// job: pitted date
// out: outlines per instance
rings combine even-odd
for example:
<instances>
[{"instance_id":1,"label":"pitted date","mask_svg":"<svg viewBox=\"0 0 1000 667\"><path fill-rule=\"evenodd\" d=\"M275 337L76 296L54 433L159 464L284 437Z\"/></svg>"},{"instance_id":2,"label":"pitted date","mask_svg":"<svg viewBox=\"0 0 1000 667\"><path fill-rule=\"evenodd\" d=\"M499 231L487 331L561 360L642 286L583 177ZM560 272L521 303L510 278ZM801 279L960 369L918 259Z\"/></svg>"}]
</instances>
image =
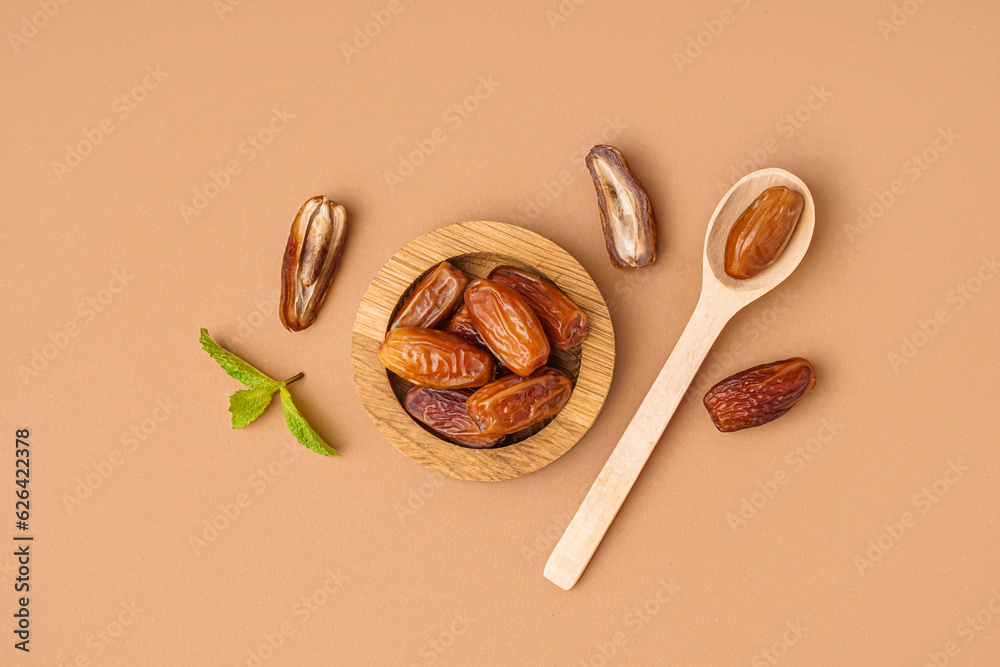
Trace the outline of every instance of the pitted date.
<instances>
[{"instance_id":1,"label":"pitted date","mask_svg":"<svg viewBox=\"0 0 1000 667\"><path fill-rule=\"evenodd\" d=\"M786 246L797 224L804 205L804 197L799 193L782 185L764 190L739 217L730 231L727 241L725 261L725 272L735 279L747 279L756 275L775 262Z\"/></svg>"},{"instance_id":2,"label":"pitted date","mask_svg":"<svg viewBox=\"0 0 1000 667\"><path fill-rule=\"evenodd\" d=\"M504 435L494 435L484 434L466 409L466 402L470 394L468 390L459 391L436 389L418 386L410 389L404 397L404 409L415 419L423 423L441 437L461 446L478 449L490 448L496 446L504 439Z\"/></svg>"},{"instance_id":3,"label":"pitted date","mask_svg":"<svg viewBox=\"0 0 1000 667\"><path fill-rule=\"evenodd\" d=\"M621 152L609 145L598 145L593 147L585 160L596 188L604 237L610 258L615 267L621 269L642 267L655 262L656 255L657 224L650 201L642 185L632 172Z\"/></svg>"},{"instance_id":4,"label":"pitted date","mask_svg":"<svg viewBox=\"0 0 1000 667\"><path fill-rule=\"evenodd\" d=\"M445 319L454 309L459 302L469 280L463 272L447 262L442 262L419 283L399 311L389 328L394 329L402 327L420 327L433 328Z\"/></svg>"},{"instance_id":5,"label":"pitted date","mask_svg":"<svg viewBox=\"0 0 1000 667\"><path fill-rule=\"evenodd\" d=\"M556 369L545 366L527 377L507 376L482 387L470 396L466 404L467 410L484 433L497 434L511 434L556 415L567 403L572 393L572 385L569 377Z\"/></svg>"},{"instance_id":6,"label":"pitted date","mask_svg":"<svg viewBox=\"0 0 1000 667\"><path fill-rule=\"evenodd\" d=\"M723 432L730 432L761 425L781 417L812 389L816 381L815 372L810 362L803 358L798 357L754 367L728 377L712 387L704 397L704 403L716 427Z\"/></svg>"},{"instance_id":7,"label":"pitted date","mask_svg":"<svg viewBox=\"0 0 1000 667\"><path fill-rule=\"evenodd\" d=\"M315 196L306 201L300 209L293 222L282 260L279 316L284 328L294 332L301 331L313 323L326 297L327 291L338 267L345 244L346 230L346 213L344 207L323 196Z\"/></svg>"},{"instance_id":8,"label":"pitted date","mask_svg":"<svg viewBox=\"0 0 1000 667\"><path fill-rule=\"evenodd\" d=\"M417 385L445 389L455 389L481 386L491 381L494 375L494 362L489 352L460 337L438 330L413 327L401 327L388 332L378 351L379 359L388 370Z\"/></svg>"},{"instance_id":9,"label":"pitted date","mask_svg":"<svg viewBox=\"0 0 1000 667\"><path fill-rule=\"evenodd\" d=\"M562 350L567 350L581 343L587 334L588 319L586 313L580 308L552 282L529 271L510 266L498 266L489 275L489 279L513 288L532 307L553 347Z\"/></svg>"},{"instance_id":10,"label":"pitted date","mask_svg":"<svg viewBox=\"0 0 1000 667\"><path fill-rule=\"evenodd\" d=\"M465 291L465 302L476 329L485 341L492 352L505 366L519 376L527 376L546 363L550 352L549 342L537 316L531 307L514 289L506 285L486 279L476 279L471 282Z\"/></svg>"}]
</instances>

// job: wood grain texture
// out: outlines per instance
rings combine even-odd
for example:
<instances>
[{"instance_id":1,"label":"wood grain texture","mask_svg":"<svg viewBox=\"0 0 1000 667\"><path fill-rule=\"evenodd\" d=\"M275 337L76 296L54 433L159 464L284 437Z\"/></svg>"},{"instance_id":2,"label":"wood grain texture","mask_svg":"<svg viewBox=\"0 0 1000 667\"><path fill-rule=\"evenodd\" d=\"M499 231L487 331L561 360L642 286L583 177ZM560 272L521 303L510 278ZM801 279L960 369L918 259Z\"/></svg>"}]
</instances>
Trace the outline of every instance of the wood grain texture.
<instances>
[{"instance_id":1,"label":"wood grain texture","mask_svg":"<svg viewBox=\"0 0 1000 667\"><path fill-rule=\"evenodd\" d=\"M575 584L587 566L660 438L712 345L728 321L741 309L775 287L795 269L808 249L815 223L815 209L811 194L803 182L791 173L777 168L769 168L749 174L735 184L719 203L709 222L704 251L702 292L694 313L666 362L546 564L544 576L567 591ZM724 272L725 249L729 231L739 216L764 189L782 184L802 194L805 202L798 224L783 253L774 264L752 278L738 281Z\"/></svg>"},{"instance_id":2,"label":"wood grain texture","mask_svg":"<svg viewBox=\"0 0 1000 667\"><path fill-rule=\"evenodd\" d=\"M614 333L606 303L588 273L573 257L553 242L529 230L499 222L471 221L444 226L415 239L397 252L374 277L361 302L352 332L352 359L355 381L361 400L376 426L399 451L422 465L460 479L480 481L496 481L514 478L540 469L572 448L596 420L607 396L613 376L615 353ZM475 277L485 277L497 265L508 264L534 271L551 280L588 314L589 333L581 345L564 353L553 349L549 364L567 372L574 381L574 392L564 409L548 423L510 437L510 445L494 449L476 450L459 447L432 434L406 413L399 402L408 384L386 371L377 358L377 349L399 304L424 274L445 259Z\"/></svg>"}]
</instances>

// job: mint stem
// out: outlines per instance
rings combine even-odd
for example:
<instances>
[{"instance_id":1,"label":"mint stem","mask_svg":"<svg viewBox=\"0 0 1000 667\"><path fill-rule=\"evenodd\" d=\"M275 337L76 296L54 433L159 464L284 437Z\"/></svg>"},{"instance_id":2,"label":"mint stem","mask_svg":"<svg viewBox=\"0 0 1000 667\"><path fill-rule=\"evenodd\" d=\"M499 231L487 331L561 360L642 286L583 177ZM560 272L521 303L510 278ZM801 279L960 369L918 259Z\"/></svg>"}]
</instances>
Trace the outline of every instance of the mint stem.
<instances>
[{"instance_id":1,"label":"mint stem","mask_svg":"<svg viewBox=\"0 0 1000 667\"><path fill-rule=\"evenodd\" d=\"M285 380L282 384L286 386L293 383L298 380L304 377L304 373L301 372Z\"/></svg>"}]
</instances>

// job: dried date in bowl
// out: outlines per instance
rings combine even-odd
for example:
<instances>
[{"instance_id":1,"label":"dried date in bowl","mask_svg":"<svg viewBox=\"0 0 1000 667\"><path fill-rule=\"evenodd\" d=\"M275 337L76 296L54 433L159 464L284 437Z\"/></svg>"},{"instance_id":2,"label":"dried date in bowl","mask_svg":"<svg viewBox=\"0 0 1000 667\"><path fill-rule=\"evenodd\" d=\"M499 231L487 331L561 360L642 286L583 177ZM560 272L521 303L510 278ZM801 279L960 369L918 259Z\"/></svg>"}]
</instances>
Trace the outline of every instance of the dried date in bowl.
<instances>
[{"instance_id":1,"label":"dried date in bowl","mask_svg":"<svg viewBox=\"0 0 1000 667\"><path fill-rule=\"evenodd\" d=\"M588 430L601 410L612 380L615 350L614 335L606 304L589 275L575 259L551 241L531 231L504 223L474 221L445 226L415 239L396 253L374 278L360 305L352 337L352 356L356 388L366 408L377 427L398 450L421 465L461 479L488 481L514 478L541 468L568 451ZM396 314L419 283L431 270L445 260L465 272L469 279L486 278L496 267L507 265L528 270L551 281L588 315L587 337L570 351L551 349L548 364L569 376L574 387L569 401L556 416L507 437L502 446L480 450L464 448L440 438L408 415L402 406L411 384L386 371L377 360L377 349ZM439 330L447 327L450 321L439 324Z\"/></svg>"}]
</instances>

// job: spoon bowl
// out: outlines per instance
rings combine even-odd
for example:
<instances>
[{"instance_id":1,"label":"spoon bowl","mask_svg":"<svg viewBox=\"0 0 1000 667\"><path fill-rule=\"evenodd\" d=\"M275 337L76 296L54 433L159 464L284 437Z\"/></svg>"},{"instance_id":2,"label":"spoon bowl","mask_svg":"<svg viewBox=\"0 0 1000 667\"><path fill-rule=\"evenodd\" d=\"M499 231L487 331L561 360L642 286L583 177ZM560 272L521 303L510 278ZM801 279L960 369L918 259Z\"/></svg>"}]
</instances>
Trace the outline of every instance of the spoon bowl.
<instances>
[{"instance_id":1,"label":"spoon bowl","mask_svg":"<svg viewBox=\"0 0 1000 667\"><path fill-rule=\"evenodd\" d=\"M703 290L720 287L739 294L745 299L744 305L762 296L775 287L791 274L803 258L809 246L815 226L815 210L813 198L807 186L794 174L779 168L767 168L746 175L733 185L717 206L709 222L704 249L703 276ZM725 258L728 235L733 225L746 208L767 188L784 186L803 195L803 207L797 224L785 248L774 263L753 277L743 280L730 277L725 271Z\"/></svg>"},{"instance_id":2,"label":"spoon bowl","mask_svg":"<svg viewBox=\"0 0 1000 667\"><path fill-rule=\"evenodd\" d=\"M784 169L770 168L748 174L733 185L717 206L709 222L705 243L701 297L689 322L655 381L547 562L544 575L563 589L570 589L581 576L682 399L715 340L734 314L781 283L799 264L809 246L815 223L815 209L811 193L801 180ZM805 200L799 220L787 244L775 262L753 277L743 280L731 278L724 270L728 235L739 216L765 189L783 185L799 192Z\"/></svg>"}]
</instances>

